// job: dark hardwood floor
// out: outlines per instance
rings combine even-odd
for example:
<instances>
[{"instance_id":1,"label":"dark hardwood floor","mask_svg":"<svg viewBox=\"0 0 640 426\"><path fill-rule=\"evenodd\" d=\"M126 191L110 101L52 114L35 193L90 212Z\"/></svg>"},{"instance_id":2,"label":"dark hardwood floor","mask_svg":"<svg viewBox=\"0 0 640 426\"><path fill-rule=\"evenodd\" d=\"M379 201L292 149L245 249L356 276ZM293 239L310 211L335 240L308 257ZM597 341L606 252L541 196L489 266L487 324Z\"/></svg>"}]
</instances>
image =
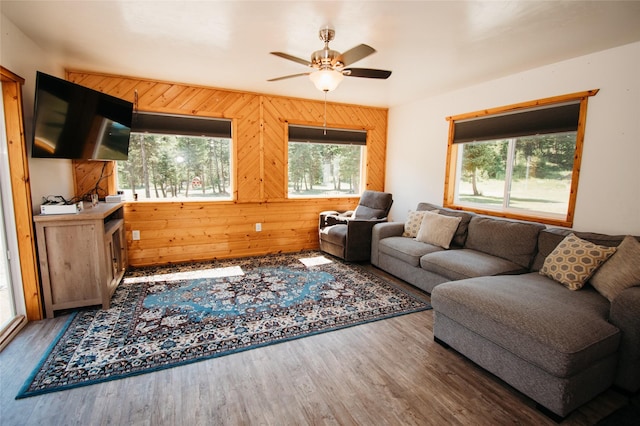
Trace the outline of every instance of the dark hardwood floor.
<instances>
[{"instance_id":1,"label":"dark hardwood floor","mask_svg":"<svg viewBox=\"0 0 640 426\"><path fill-rule=\"evenodd\" d=\"M433 311L425 311L278 344L179 367L115 381L18 400L15 396L65 322L65 317L29 323L15 339L0 354L0 425L202 425L235 424L284 425L504 425L508 424L549 425L555 424L535 409L534 402L458 354L435 343L432 336ZM563 425L592 425L626 403L628 398L613 390L609 390L568 417ZM373 271L422 296L426 295L370 266Z\"/></svg>"}]
</instances>

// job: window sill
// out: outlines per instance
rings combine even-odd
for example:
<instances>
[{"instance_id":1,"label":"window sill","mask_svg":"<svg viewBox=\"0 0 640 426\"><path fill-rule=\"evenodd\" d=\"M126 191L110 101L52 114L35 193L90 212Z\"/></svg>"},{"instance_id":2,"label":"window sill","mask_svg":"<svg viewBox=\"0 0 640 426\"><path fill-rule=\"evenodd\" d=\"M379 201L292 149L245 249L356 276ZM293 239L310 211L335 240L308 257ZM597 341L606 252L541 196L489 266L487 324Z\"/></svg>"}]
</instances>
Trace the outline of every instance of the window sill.
<instances>
[{"instance_id":1,"label":"window sill","mask_svg":"<svg viewBox=\"0 0 640 426\"><path fill-rule=\"evenodd\" d=\"M444 207L456 210L467 211L479 214L517 220L531 221L548 225L571 228L573 225L573 220L568 218L567 215L547 214L540 212L528 212L519 210L478 208L470 205L454 204L444 203Z\"/></svg>"}]
</instances>

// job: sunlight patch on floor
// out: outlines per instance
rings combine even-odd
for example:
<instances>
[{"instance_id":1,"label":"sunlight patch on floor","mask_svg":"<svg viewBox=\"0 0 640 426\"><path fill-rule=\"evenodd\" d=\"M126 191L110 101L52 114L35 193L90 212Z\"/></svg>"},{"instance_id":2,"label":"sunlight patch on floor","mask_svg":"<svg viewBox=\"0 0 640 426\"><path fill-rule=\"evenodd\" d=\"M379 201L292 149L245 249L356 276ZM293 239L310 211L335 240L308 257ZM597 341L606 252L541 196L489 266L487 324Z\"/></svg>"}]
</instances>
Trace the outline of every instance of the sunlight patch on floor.
<instances>
[{"instance_id":1,"label":"sunlight patch on floor","mask_svg":"<svg viewBox=\"0 0 640 426\"><path fill-rule=\"evenodd\" d=\"M218 278L244 275L244 272L240 266L231 266L233 267L214 268L173 273L139 277L129 277L124 279L124 282L130 283L153 282L163 281L161 282L174 281L188 279L213 278Z\"/></svg>"},{"instance_id":2,"label":"sunlight patch on floor","mask_svg":"<svg viewBox=\"0 0 640 426\"><path fill-rule=\"evenodd\" d=\"M303 263L306 267L316 266L326 264L333 263L333 261L323 256L314 256L316 257L304 258L300 258L299 261Z\"/></svg>"}]
</instances>

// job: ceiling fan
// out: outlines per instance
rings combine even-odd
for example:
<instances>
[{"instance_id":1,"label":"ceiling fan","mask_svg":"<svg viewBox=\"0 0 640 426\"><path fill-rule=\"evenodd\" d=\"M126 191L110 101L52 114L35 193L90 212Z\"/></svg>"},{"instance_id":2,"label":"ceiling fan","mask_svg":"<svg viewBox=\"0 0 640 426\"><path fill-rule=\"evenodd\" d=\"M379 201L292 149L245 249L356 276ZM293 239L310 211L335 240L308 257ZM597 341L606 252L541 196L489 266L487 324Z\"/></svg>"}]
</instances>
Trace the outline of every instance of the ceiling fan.
<instances>
[{"instance_id":1,"label":"ceiling fan","mask_svg":"<svg viewBox=\"0 0 640 426\"><path fill-rule=\"evenodd\" d=\"M348 66L373 54L376 50L365 44L361 44L343 53L329 49L329 42L335 38L335 30L328 27L319 29L319 37L324 43L324 48L313 52L309 61L281 52L269 52L274 55L310 67L312 71L274 78L267 81L276 81L308 75L317 88L322 91L327 92L335 89L345 76L380 79L386 79L391 75L392 71L366 68L347 68Z\"/></svg>"}]
</instances>

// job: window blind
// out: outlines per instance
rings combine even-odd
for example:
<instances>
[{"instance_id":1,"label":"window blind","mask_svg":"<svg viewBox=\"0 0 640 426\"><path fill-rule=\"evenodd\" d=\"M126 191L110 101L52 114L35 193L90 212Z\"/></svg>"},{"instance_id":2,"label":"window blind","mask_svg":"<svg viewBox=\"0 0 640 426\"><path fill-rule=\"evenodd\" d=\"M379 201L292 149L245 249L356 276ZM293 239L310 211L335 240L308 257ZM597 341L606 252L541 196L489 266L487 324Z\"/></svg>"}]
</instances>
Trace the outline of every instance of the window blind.
<instances>
[{"instance_id":1,"label":"window blind","mask_svg":"<svg viewBox=\"0 0 640 426\"><path fill-rule=\"evenodd\" d=\"M567 104L557 105L498 115L491 115L472 119L455 121L453 143L462 143L503 139L531 135L558 133L577 130L580 108L580 102L574 102Z\"/></svg>"},{"instance_id":2,"label":"window blind","mask_svg":"<svg viewBox=\"0 0 640 426\"><path fill-rule=\"evenodd\" d=\"M328 128L307 126L289 125L289 142L327 143L334 144L361 145L366 145L367 131Z\"/></svg>"},{"instance_id":3,"label":"window blind","mask_svg":"<svg viewBox=\"0 0 640 426\"><path fill-rule=\"evenodd\" d=\"M231 138L231 120L214 118L189 116L158 114L152 113L138 112L133 115L131 132L143 133L168 134L186 136L197 136Z\"/></svg>"}]
</instances>

